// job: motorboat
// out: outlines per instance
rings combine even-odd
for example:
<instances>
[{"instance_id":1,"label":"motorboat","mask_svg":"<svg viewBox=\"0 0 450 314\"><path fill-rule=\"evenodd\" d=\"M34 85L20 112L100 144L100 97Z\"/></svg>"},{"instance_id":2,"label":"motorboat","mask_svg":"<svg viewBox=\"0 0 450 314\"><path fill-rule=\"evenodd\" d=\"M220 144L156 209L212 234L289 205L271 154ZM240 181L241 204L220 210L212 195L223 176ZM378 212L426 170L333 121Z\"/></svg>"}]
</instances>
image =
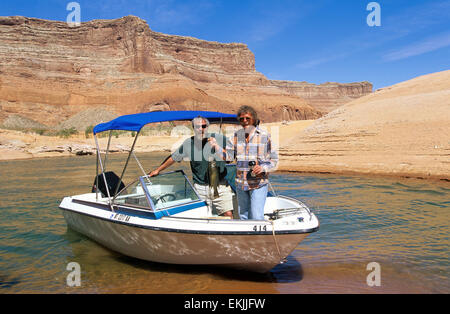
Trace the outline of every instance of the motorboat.
<instances>
[{"instance_id":1,"label":"motorboat","mask_svg":"<svg viewBox=\"0 0 450 314\"><path fill-rule=\"evenodd\" d=\"M188 177L183 170L178 170L162 173L155 177L149 177L134 153L135 144L142 127L150 123L170 121L188 121L198 116L206 117L211 123L235 123L237 115L206 111L170 111L133 114L119 117L109 122L97 125L93 130L97 151L97 171L92 190L88 193L63 198L59 206L69 227L110 249L131 257L158 263L223 266L258 272L267 272L277 265L284 262L289 254L310 234L318 230L319 221L312 211L301 201L290 197L279 195L271 188L264 208L265 220L249 220L231 219L212 215L206 202L201 199ZM110 144L112 130L137 131L121 176L106 170L106 158ZM132 182L125 184L122 180L131 156L135 158L143 173ZM98 142L97 133L110 131L107 148L103 158ZM234 165L227 165L228 173L233 174ZM233 175L228 178L233 187Z\"/></svg>"}]
</instances>

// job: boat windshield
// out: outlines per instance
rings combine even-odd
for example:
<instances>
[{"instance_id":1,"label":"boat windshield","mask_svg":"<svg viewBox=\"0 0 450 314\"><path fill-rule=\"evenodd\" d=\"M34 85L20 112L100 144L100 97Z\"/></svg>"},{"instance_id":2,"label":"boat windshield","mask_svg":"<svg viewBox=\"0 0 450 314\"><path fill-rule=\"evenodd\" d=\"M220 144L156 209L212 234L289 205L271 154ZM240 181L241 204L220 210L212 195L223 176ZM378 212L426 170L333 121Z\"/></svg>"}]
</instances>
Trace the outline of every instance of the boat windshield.
<instances>
[{"instance_id":1,"label":"boat windshield","mask_svg":"<svg viewBox=\"0 0 450 314\"><path fill-rule=\"evenodd\" d=\"M195 201L199 201L200 199L185 175L183 171L179 170L178 171L170 172L153 177L143 176L123 190L115 197L114 203L119 204L136 206L149 208L155 211L166 208L193 202Z\"/></svg>"}]
</instances>

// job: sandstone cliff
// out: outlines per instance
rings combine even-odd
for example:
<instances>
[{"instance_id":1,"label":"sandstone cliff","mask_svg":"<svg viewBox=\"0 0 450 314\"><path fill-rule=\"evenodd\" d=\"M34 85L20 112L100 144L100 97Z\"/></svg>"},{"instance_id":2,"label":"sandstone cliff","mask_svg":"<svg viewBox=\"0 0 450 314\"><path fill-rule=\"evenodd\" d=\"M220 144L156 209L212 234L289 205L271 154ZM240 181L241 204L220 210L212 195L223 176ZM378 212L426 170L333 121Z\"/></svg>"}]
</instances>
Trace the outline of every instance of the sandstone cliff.
<instances>
[{"instance_id":1,"label":"sandstone cliff","mask_svg":"<svg viewBox=\"0 0 450 314\"><path fill-rule=\"evenodd\" d=\"M343 96L338 95L340 87L328 86L325 93L318 91L306 93L299 92L300 88L286 88L286 83L271 81L255 70L255 57L246 45L237 43L226 44L201 40L193 38L161 34L151 30L145 21L131 15L117 20L97 20L83 23L78 27L69 27L66 23L21 17L0 17L0 124L12 115L31 120L46 126L56 127L73 116L94 108L102 108L112 114L124 114L156 110L178 110L189 109L234 112L240 104L254 105L261 113L264 122L286 120L315 119L321 116L323 111L327 111L327 104L342 103L350 98L359 97L369 92L368 86L356 88ZM94 124L102 121L98 120L86 122Z\"/></svg>"},{"instance_id":2,"label":"sandstone cliff","mask_svg":"<svg viewBox=\"0 0 450 314\"><path fill-rule=\"evenodd\" d=\"M329 82L319 85L306 82L278 81L270 80L271 84L280 88L285 91L289 92L290 94L298 96L304 99L315 108L326 113L332 111L340 106L353 100L371 93L373 89L373 85L368 82L344 83Z\"/></svg>"},{"instance_id":3,"label":"sandstone cliff","mask_svg":"<svg viewBox=\"0 0 450 314\"><path fill-rule=\"evenodd\" d=\"M280 152L281 170L313 172L356 173L363 173L441 179L450 181L450 70L423 76L382 89L344 105L319 119L299 134L283 144Z\"/></svg>"}]
</instances>

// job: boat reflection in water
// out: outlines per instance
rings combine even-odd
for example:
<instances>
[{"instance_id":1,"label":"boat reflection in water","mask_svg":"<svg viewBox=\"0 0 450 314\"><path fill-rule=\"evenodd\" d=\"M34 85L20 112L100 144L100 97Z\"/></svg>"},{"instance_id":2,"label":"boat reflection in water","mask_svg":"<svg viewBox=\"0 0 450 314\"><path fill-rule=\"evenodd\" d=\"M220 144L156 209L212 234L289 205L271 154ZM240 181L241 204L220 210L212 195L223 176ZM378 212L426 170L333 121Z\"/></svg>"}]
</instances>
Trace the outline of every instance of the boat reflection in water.
<instances>
[{"instance_id":1,"label":"boat reflection in water","mask_svg":"<svg viewBox=\"0 0 450 314\"><path fill-rule=\"evenodd\" d=\"M299 200L275 194L273 190L268 195L264 210L265 220L240 220L212 216L205 201L201 200L194 188L182 170L161 174L157 177L148 177L133 151L138 136L136 136L121 177L105 170L97 140L97 170L100 166L101 173L96 176L93 192L64 198L59 206L62 210L68 226L111 249L125 255L154 262L174 264L211 265L230 267L259 272L266 272L285 260L304 238L319 228L318 218ZM94 128L94 135L100 132L114 130L140 131L147 123L169 121L188 121L200 115L215 123L235 122L237 116L223 113L199 111L175 111L171 112L154 112L123 116ZM125 186L122 179L131 156L135 157L143 173L137 180ZM233 174L234 166L229 164L228 173ZM234 183L230 174L229 183Z\"/></svg>"}]
</instances>

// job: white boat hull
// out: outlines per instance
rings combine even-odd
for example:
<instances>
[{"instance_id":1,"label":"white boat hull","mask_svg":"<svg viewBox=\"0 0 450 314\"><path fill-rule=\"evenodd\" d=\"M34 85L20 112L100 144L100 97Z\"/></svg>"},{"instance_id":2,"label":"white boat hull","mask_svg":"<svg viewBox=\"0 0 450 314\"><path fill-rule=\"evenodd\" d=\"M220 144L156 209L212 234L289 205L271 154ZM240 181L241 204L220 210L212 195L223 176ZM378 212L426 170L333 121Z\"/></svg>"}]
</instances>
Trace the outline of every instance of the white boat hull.
<instances>
[{"instance_id":1,"label":"white boat hull","mask_svg":"<svg viewBox=\"0 0 450 314\"><path fill-rule=\"evenodd\" d=\"M247 221L224 219L205 219L174 217L165 217L155 220L114 213L104 204L98 204L92 207L89 203L77 202L70 198L65 198L60 206L69 227L85 235L106 247L125 255L154 262L174 264L186 264L226 266L259 272L267 272L287 257L308 234L317 230L318 224L316 217L309 225L300 226L301 222L297 218L282 222L272 223L268 221ZM297 221L299 226L291 228ZM306 226L306 230L297 228Z\"/></svg>"}]
</instances>

